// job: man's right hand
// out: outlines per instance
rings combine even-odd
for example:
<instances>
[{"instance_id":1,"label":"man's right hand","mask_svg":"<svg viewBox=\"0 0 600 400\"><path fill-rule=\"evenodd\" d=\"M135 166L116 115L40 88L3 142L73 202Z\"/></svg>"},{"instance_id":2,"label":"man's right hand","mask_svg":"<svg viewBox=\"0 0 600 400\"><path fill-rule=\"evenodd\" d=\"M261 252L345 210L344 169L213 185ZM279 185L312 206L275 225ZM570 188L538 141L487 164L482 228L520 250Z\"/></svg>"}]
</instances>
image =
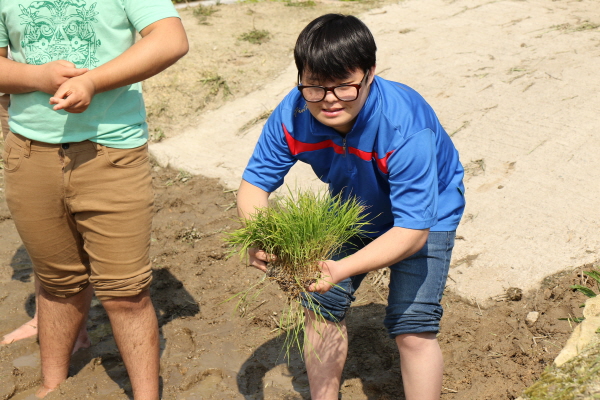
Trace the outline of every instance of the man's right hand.
<instances>
[{"instance_id":1,"label":"man's right hand","mask_svg":"<svg viewBox=\"0 0 600 400\"><path fill-rule=\"evenodd\" d=\"M275 261L276 257L272 254L269 254L262 250L254 248L250 248L248 251L249 261L249 266L253 266L258 269L266 273L267 271L267 266L268 262Z\"/></svg>"},{"instance_id":2,"label":"man's right hand","mask_svg":"<svg viewBox=\"0 0 600 400\"><path fill-rule=\"evenodd\" d=\"M53 95L57 92L61 85L71 78L85 74L89 70L86 68L78 68L71 62L64 60L57 60L39 66L40 72L36 85L38 86L38 90Z\"/></svg>"}]
</instances>

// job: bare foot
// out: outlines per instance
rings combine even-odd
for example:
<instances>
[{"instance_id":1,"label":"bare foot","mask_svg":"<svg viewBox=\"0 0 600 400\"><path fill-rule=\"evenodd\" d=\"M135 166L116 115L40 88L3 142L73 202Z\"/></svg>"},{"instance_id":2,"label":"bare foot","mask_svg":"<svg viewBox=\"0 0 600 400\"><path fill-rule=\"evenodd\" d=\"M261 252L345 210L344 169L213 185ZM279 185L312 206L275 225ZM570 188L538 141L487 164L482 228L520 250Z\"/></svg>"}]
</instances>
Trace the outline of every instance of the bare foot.
<instances>
[{"instance_id":1,"label":"bare foot","mask_svg":"<svg viewBox=\"0 0 600 400\"><path fill-rule=\"evenodd\" d=\"M72 353L73 354L79 350L80 349L88 348L92 345L91 344L86 328L84 326L84 328L80 330L75 344Z\"/></svg>"},{"instance_id":2,"label":"bare foot","mask_svg":"<svg viewBox=\"0 0 600 400\"><path fill-rule=\"evenodd\" d=\"M0 344L3 345L10 344L17 341L27 338L31 337L36 336L38 332L37 323L37 319L33 319L28 322L22 325L10 333L4 336Z\"/></svg>"},{"instance_id":3,"label":"bare foot","mask_svg":"<svg viewBox=\"0 0 600 400\"><path fill-rule=\"evenodd\" d=\"M49 389L43 385L37 390L35 397L41 399L45 397L48 394L56 389L56 388Z\"/></svg>"}]
</instances>

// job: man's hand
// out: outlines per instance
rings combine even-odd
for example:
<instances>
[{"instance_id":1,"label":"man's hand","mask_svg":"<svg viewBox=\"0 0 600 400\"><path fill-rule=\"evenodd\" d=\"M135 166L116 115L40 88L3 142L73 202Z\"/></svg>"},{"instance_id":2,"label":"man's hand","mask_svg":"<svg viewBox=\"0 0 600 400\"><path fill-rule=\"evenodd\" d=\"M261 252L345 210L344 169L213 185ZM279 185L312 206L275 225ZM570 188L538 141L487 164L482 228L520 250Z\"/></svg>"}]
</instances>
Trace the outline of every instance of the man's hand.
<instances>
[{"instance_id":1,"label":"man's hand","mask_svg":"<svg viewBox=\"0 0 600 400\"><path fill-rule=\"evenodd\" d=\"M92 99L96 92L96 88L94 82L84 74L70 79L63 83L58 89L52 98L50 98L50 104L56 104L53 108L56 111L63 109L68 112L73 113L82 113L87 109L92 100Z\"/></svg>"},{"instance_id":2,"label":"man's hand","mask_svg":"<svg viewBox=\"0 0 600 400\"><path fill-rule=\"evenodd\" d=\"M341 281L346 278L340 275L340 264L336 261L330 260L319 262L319 266L321 270L321 274L319 279L314 283L310 284L307 290L311 292L315 292L323 294L330 290L334 286Z\"/></svg>"},{"instance_id":3,"label":"man's hand","mask_svg":"<svg viewBox=\"0 0 600 400\"><path fill-rule=\"evenodd\" d=\"M42 91L51 95L54 95L61 86L67 81L72 78L80 76L88 72L87 68L77 69L73 63L63 60L58 60L38 66L40 69L39 79L36 85L38 86L38 90Z\"/></svg>"},{"instance_id":4,"label":"man's hand","mask_svg":"<svg viewBox=\"0 0 600 400\"><path fill-rule=\"evenodd\" d=\"M268 262L276 261L276 256L272 254L269 254L262 250L254 248L250 248L248 251L249 261L249 265L254 267L266 273L267 271L267 266Z\"/></svg>"}]
</instances>

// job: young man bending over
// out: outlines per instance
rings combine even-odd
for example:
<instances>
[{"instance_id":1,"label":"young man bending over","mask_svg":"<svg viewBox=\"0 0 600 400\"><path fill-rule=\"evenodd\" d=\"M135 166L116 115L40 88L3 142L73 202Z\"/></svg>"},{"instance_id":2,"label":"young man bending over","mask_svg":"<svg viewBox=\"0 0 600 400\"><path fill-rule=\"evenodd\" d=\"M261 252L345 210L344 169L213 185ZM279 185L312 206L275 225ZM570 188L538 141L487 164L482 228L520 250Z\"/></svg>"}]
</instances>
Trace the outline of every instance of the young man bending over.
<instances>
[{"instance_id":1,"label":"young man bending over","mask_svg":"<svg viewBox=\"0 0 600 400\"><path fill-rule=\"evenodd\" d=\"M241 216L251 219L256 207L267 207L269 194L282 185L284 177L296 160L310 164L318 177L328 184L332 193L358 197L368 207L371 238L354 240L337 256L321 263L322 279L309 288L321 310L316 311L327 320L316 318L314 310L306 308L306 333L305 360L313 400L337 400L348 344L344 318L355 292L367 272L387 267L391 270L390 290L384 323L399 349L404 390L408 400L439 400L442 385L443 363L442 354L436 338L442 313L441 298L447 276L456 229L465 205L462 167L456 149L431 108L417 92L403 84L389 81L375 76L376 46L369 29L355 17L329 14L312 21L300 34L294 52L300 84L289 93L270 116L244 173L238 194L238 209ZM268 257L261 249L250 249L249 256L252 265L266 272Z\"/></svg>"}]
</instances>

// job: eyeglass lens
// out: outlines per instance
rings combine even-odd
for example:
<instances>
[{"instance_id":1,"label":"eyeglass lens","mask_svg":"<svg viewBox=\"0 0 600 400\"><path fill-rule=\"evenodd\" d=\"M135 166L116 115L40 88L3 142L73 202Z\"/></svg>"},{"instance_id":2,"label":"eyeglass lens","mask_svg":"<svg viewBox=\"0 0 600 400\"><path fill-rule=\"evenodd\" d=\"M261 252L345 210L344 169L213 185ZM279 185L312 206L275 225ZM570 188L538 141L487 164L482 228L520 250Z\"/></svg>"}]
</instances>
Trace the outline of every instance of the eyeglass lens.
<instances>
[{"instance_id":1,"label":"eyeglass lens","mask_svg":"<svg viewBox=\"0 0 600 400\"><path fill-rule=\"evenodd\" d=\"M344 101L351 101L355 100L358 96L358 88L351 86L338 86L333 89L333 93L339 100ZM326 95L326 89L319 87L307 87L302 90L303 97L308 101L318 102L324 99Z\"/></svg>"}]
</instances>

